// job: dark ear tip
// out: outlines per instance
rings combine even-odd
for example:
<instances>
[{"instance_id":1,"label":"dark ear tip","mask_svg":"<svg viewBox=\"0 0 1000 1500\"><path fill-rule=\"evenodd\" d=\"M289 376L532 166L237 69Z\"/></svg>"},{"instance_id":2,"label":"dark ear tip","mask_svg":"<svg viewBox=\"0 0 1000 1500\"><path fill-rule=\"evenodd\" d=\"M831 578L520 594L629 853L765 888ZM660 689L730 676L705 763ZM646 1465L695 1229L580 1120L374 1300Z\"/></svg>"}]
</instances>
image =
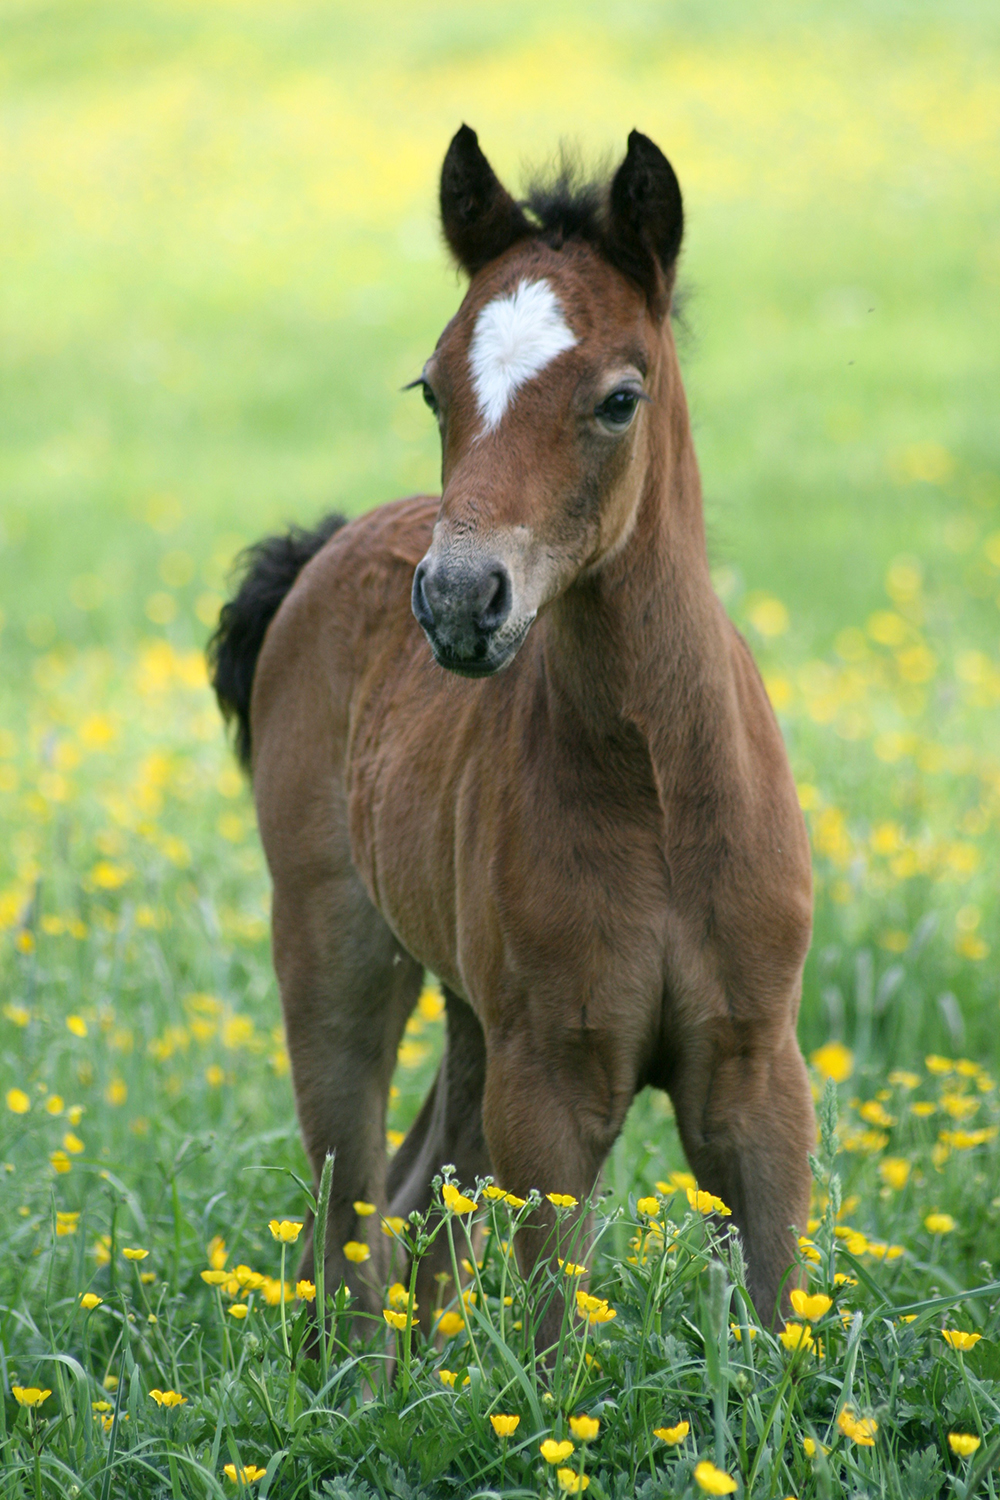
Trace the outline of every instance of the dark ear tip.
<instances>
[{"instance_id":1,"label":"dark ear tip","mask_svg":"<svg viewBox=\"0 0 1000 1500\"><path fill-rule=\"evenodd\" d=\"M467 125L463 123L453 137L450 143L446 156L480 154L477 132Z\"/></svg>"}]
</instances>

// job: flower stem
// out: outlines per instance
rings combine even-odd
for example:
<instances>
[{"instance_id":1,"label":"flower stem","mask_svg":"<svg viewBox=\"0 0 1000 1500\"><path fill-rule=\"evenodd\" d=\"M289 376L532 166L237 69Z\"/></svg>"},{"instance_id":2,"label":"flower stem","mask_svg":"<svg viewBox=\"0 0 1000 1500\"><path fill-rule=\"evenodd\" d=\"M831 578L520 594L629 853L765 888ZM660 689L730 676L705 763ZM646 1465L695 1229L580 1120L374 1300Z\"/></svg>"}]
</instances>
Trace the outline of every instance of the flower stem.
<instances>
[{"instance_id":1,"label":"flower stem","mask_svg":"<svg viewBox=\"0 0 1000 1500\"><path fill-rule=\"evenodd\" d=\"M286 1358L290 1358L290 1349L287 1331L285 1287L286 1243L282 1240L281 1251L280 1280L280 1310L283 1345Z\"/></svg>"}]
</instances>

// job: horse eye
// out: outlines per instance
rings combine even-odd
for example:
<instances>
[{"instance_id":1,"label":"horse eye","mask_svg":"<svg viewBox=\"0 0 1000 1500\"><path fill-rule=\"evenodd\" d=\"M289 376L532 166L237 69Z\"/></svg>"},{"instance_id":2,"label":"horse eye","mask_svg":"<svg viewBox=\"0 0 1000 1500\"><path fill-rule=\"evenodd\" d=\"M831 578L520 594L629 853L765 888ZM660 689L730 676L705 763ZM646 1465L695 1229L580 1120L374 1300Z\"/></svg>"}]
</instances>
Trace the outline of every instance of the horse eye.
<instances>
[{"instance_id":1,"label":"horse eye","mask_svg":"<svg viewBox=\"0 0 1000 1500\"><path fill-rule=\"evenodd\" d=\"M425 403L434 414L438 416L439 410L439 404L435 395L427 380L421 382L422 393Z\"/></svg>"},{"instance_id":2,"label":"horse eye","mask_svg":"<svg viewBox=\"0 0 1000 1500\"><path fill-rule=\"evenodd\" d=\"M626 389L612 392L595 410L595 415L605 428L617 432L622 432L630 425L640 399L639 393Z\"/></svg>"}]
</instances>

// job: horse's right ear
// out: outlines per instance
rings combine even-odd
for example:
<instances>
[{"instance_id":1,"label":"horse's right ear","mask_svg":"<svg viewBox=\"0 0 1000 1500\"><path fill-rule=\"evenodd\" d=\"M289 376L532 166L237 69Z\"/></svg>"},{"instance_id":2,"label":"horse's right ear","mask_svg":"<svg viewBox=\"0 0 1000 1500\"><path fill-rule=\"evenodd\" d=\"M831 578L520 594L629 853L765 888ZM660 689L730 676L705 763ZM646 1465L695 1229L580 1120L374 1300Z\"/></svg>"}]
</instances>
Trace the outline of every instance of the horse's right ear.
<instances>
[{"instance_id":1,"label":"horse's right ear","mask_svg":"<svg viewBox=\"0 0 1000 1500\"><path fill-rule=\"evenodd\" d=\"M502 186L480 148L475 131L463 124L452 140L443 163L440 188L440 206L443 231L449 246L459 263L471 276L518 240L532 233L532 226L513 198Z\"/></svg>"}]
</instances>

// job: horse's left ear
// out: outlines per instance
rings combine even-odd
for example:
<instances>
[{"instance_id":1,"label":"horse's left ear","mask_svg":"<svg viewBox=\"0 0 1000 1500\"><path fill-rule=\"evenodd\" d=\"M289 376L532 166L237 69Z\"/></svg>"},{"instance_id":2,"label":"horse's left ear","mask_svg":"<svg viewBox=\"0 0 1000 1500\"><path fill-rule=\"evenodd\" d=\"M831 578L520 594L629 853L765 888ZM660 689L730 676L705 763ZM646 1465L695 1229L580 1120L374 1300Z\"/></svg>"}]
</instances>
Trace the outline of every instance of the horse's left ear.
<instances>
[{"instance_id":1,"label":"horse's left ear","mask_svg":"<svg viewBox=\"0 0 1000 1500\"><path fill-rule=\"evenodd\" d=\"M463 124L452 140L442 166L440 196L442 227L449 246L459 263L471 276L518 240L533 233L532 226L516 202L501 184L479 146L475 131Z\"/></svg>"},{"instance_id":2,"label":"horse's left ear","mask_svg":"<svg viewBox=\"0 0 1000 1500\"><path fill-rule=\"evenodd\" d=\"M663 317L668 310L683 230L683 207L679 184L671 164L657 146L644 135L634 129L629 135L627 155L616 173L611 186L607 250L612 261L643 288L655 317Z\"/></svg>"}]
</instances>

